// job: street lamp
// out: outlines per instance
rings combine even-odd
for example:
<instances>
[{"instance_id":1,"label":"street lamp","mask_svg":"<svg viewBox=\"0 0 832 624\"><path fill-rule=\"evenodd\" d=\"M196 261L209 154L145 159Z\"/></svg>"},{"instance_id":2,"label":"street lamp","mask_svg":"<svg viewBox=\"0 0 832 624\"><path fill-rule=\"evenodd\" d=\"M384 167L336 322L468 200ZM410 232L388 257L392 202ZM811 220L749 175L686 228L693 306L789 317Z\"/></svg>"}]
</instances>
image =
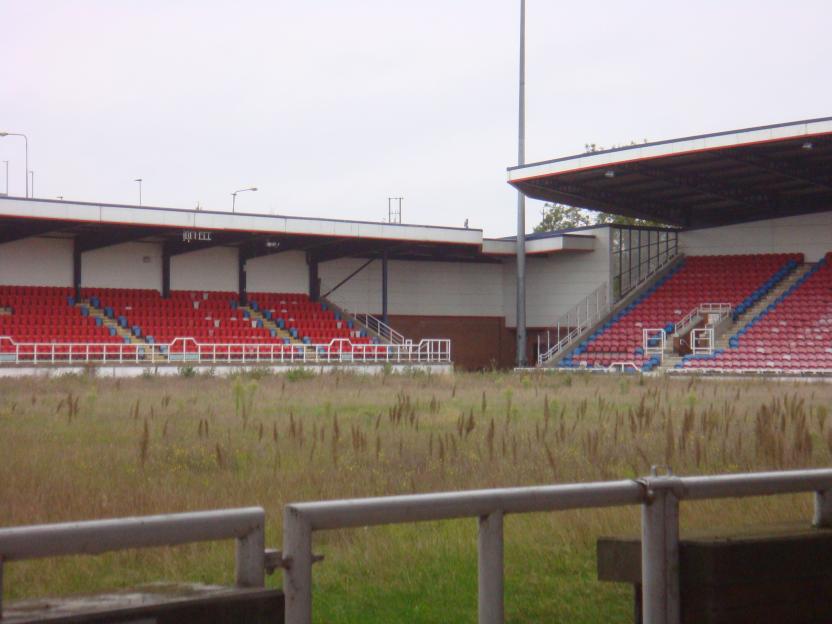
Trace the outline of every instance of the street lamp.
<instances>
[{"instance_id":1,"label":"street lamp","mask_svg":"<svg viewBox=\"0 0 832 624\"><path fill-rule=\"evenodd\" d=\"M31 177L31 183L30 187L31 191L31 195L34 199L34 171L31 170L28 172Z\"/></svg>"},{"instance_id":2,"label":"street lamp","mask_svg":"<svg viewBox=\"0 0 832 624\"><path fill-rule=\"evenodd\" d=\"M251 191L256 191L259 189L256 187L252 187L248 188L242 189L236 191L232 193L232 213L236 212L235 211L236 199L237 194L242 192Z\"/></svg>"},{"instance_id":3,"label":"street lamp","mask_svg":"<svg viewBox=\"0 0 832 624\"><path fill-rule=\"evenodd\" d=\"M142 184L143 180L142 178L138 178L133 181L138 183L139 193L139 200L138 205L141 206L142 204Z\"/></svg>"},{"instance_id":4,"label":"street lamp","mask_svg":"<svg viewBox=\"0 0 832 624\"><path fill-rule=\"evenodd\" d=\"M7 160L3 161L5 164L5 195L8 196L9 192L9 162L10 161Z\"/></svg>"},{"instance_id":5,"label":"street lamp","mask_svg":"<svg viewBox=\"0 0 832 624\"><path fill-rule=\"evenodd\" d=\"M26 197L29 198L29 189L28 166L28 139L26 135L21 133L0 132L0 138L8 136L19 136L24 138L25 144L25 164L26 190Z\"/></svg>"}]
</instances>

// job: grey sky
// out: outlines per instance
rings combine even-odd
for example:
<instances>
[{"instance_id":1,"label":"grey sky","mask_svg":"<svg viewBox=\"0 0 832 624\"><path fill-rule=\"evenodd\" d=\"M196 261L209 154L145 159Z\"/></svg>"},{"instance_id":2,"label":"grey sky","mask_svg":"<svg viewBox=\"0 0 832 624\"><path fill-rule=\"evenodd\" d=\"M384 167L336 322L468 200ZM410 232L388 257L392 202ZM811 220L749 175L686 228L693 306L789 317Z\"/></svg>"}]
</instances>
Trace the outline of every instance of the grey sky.
<instances>
[{"instance_id":1,"label":"grey sky","mask_svg":"<svg viewBox=\"0 0 832 624\"><path fill-rule=\"evenodd\" d=\"M124 203L137 202L136 177L144 178L144 204L230 210L231 191L255 184L261 191L238 197L240 210L298 215L379 220L386 215L387 196L404 195L404 221L459 226L466 220L493 236L513 233L515 195L505 182L505 168L516 160L517 0L424 0L215 2L203 0L0 0L0 130L28 133L36 196ZM527 0L528 22L527 161L581 152L588 141L607 146L646 138L652 140L832 114L830 80L832 4L827 0L701 0L697 2ZM10 194L23 195L23 141L0 138L0 160L10 160ZM541 203L528 202L528 225L536 224ZM0 162L0 192L5 182Z\"/></svg>"}]
</instances>

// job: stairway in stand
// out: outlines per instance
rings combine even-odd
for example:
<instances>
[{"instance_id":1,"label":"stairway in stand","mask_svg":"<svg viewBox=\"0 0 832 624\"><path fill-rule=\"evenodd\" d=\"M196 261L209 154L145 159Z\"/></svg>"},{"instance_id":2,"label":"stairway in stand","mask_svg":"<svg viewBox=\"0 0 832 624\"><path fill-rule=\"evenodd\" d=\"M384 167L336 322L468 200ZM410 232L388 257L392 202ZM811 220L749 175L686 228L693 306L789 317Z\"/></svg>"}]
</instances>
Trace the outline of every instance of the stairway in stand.
<instances>
[{"instance_id":1,"label":"stairway in stand","mask_svg":"<svg viewBox=\"0 0 832 624\"><path fill-rule=\"evenodd\" d=\"M724 331L716 340L715 349L727 349L729 337L733 335L770 304L787 290L813 267L812 263L804 263L794 270L764 297L753 306L747 310Z\"/></svg>"},{"instance_id":2,"label":"stairway in stand","mask_svg":"<svg viewBox=\"0 0 832 624\"><path fill-rule=\"evenodd\" d=\"M262 321L263 327L273 332L274 336L289 341L289 344L303 344L300 340L296 339L285 329L281 329L274 320L269 319L261 312L248 305L239 305L238 309L248 313L251 320L258 321Z\"/></svg>"},{"instance_id":3,"label":"stairway in stand","mask_svg":"<svg viewBox=\"0 0 832 624\"><path fill-rule=\"evenodd\" d=\"M74 305L80 310L86 309L90 318L100 318L104 327L110 328L115 330L115 336L113 336L113 342L123 342L126 337L129 343L145 345L148 344L143 338L139 338L132 334L129 329L121 327L116 320L107 316L104 311L93 306L88 300L84 299Z\"/></svg>"}]
</instances>

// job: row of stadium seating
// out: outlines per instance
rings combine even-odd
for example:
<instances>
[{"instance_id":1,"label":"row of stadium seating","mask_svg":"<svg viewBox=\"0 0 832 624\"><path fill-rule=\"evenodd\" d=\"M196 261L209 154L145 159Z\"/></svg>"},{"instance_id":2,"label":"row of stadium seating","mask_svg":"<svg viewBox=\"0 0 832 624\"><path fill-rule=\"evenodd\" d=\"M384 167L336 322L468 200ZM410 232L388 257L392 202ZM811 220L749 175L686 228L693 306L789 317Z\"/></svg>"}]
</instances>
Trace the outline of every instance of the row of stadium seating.
<instances>
[{"instance_id":1,"label":"row of stadium seating","mask_svg":"<svg viewBox=\"0 0 832 624\"><path fill-rule=\"evenodd\" d=\"M685 358L677 367L684 368L733 370L742 369L774 369L790 371L823 370L832 370L832 253L830 253L734 334L729 340L727 349L719 349L711 355Z\"/></svg>"},{"instance_id":2,"label":"row of stadium seating","mask_svg":"<svg viewBox=\"0 0 832 624\"><path fill-rule=\"evenodd\" d=\"M6 312L0 315L0 336L8 336L17 342L82 342L89 343L118 342L107 328L90 317L82 316L79 309L68 305L67 300L73 289L64 287L0 286L0 307ZM9 350L8 343L2 343L0 349Z\"/></svg>"},{"instance_id":3,"label":"row of stadium seating","mask_svg":"<svg viewBox=\"0 0 832 624\"><path fill-rule=\"evenodd\" d=\"M248 303L250 309L241 305L235 292L172 291L170 298L163 298L158 291L149 289L85 288L81 290L81 300L89 304L94 314L86 307L76 305L73 289L64 287L0 286L0 336L8 336L16 342L75 343L130 342L130 338L118 335L115 325L139 340L151 343L168 343L176 338L189 337L201 343L286 344L295 340L306 343L328 343L334 339L348 339L357 345L373 342L363 330L324 305L301 293L250 293Z\"/></svg>"},{"instance_id":4,"label":"row of stadium seating","mask_svg":"<svg viewBox=\"0 0 832 624\"><path fill-rule=\"evenodd\" d=\"M607 367L616 362L633 362L649 371L656 367L655 359L644 359L643 329L663 329L669 336L677 325L691 310L704 303L728 303L740 314L756 303L804 261L802 254L758 254L749 255L690 256L686 258L642 293L632 302L620 310L562 360L561 365L567 367Z\"/></svg>"}]
</instances>

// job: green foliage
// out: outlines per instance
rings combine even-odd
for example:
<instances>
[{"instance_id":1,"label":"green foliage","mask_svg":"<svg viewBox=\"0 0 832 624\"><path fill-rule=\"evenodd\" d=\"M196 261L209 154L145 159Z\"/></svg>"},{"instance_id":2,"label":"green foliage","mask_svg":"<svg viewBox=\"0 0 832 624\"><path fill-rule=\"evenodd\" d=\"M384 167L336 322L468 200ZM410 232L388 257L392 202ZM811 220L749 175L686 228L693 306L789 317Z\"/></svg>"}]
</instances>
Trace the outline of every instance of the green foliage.
<instances>
[{"instance_id":1,"label":"green foliage","mask_svg":"<svg viewBox=\"0 0 832 624\"><path fill-rule=\"evenodd\" d=\"M664 225L658 222L618 215L593 211L558 203L546 203L542 211L540 223L534 228L535 232L545 232L596 225L652 226L654 227Z\"/></svg>"},{"instance_id":2,"label":"green foliage","mask_svg":"<svg viewBox=\"0 0 832 624\"><path fill-rule=\"evenodd\" d=\"M294 368L288 371L285 376L288 381L293 382L311 379L315 377L315 373L302 367L297 367L299 368Z\"/></svg>"}]
</instances>

